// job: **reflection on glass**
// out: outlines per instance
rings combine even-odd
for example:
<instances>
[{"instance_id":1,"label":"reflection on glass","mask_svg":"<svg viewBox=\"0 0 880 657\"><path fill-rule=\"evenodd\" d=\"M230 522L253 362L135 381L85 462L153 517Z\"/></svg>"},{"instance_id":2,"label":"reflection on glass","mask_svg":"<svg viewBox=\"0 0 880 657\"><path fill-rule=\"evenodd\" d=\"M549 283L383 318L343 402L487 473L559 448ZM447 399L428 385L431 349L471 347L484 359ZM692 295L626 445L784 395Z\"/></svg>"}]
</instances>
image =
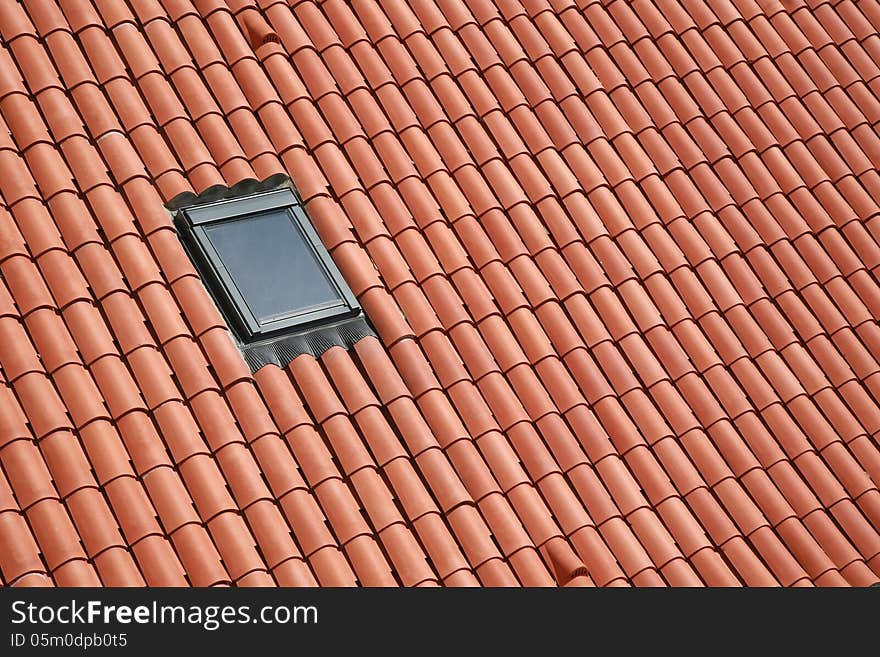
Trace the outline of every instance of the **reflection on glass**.
<instances>
[{"instance_id":1,"label":"reflection on glass","mask_svg":"<svg viewBox=\"0 0 880 657\"><path fill-rule=\"evenodd\" d=\"M216 224L206 228L206 233L247 304L260 323L284 315L325 305L332 305L340 300L339 294L296 223L285 210L278 210L264 214Z\"/></svg>"}]
</instances>

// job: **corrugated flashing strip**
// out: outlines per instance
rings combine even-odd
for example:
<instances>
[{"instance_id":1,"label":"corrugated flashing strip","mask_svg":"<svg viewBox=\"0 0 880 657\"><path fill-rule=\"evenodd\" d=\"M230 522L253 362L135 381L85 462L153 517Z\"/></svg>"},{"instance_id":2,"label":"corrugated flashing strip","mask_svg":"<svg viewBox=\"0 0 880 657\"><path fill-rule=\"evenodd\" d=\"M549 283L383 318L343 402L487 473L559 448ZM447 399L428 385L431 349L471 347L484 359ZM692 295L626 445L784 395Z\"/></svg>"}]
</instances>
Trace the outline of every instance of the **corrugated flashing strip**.
<instances>
[{"instance_id":1,"label":"corrugated flashing strip","mask_svg":"<svg viewBox=\"0 0 880 657\"><path fill-rule=\"evenodd\" d=\"M183 208L215 202L221 200L239 198L251 195L285 186L291 186L291 181L287 175L279 173L268 177L264 180L250 179L245 179L229 187L218 185L210 187L197 195L191 192L183 192L177 195L165 204L165 208L173 213Z\"/></svg>"},{"instance_id":2,"label":"corrugated flashing strip","mask_svg":"<svg viewBox=\"0 0 880 657\"><path fill-rule=\"evenodd\" d=\"M245 360L253 373L270 363L283 368L300 355L309 354L317 358L332 347L337 346L349 349L361 339L376 335L362 314L353 318L327 325L323 325L291 335L287 335L255 343L240 345Z\"/></svg>"}]
</instances>

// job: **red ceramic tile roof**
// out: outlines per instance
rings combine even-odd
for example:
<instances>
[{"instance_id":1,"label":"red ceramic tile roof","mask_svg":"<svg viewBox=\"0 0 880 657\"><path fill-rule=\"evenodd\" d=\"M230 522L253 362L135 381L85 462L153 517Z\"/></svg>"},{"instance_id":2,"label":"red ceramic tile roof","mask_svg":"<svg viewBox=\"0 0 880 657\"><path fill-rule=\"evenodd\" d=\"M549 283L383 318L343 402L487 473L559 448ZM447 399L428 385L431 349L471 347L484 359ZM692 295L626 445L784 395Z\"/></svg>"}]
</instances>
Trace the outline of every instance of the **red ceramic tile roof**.
<instances>
[{"instance_id":1,"label":"red ceramic tile roof","mask_svg":"<svg viewBox=\"0 0 880 657\"><path fill-rule=\"evenodd\" d=\"M0 366L0 572L7 585L554 585L868 585L880 575L880 243L880 3L876 0L610 0L352 0L228 0L27 0L0 3ZM250 375L181 247L162 204L176 196L285 173L293 177L318 230L380 336Z\"/></svg>"}]
</instances>

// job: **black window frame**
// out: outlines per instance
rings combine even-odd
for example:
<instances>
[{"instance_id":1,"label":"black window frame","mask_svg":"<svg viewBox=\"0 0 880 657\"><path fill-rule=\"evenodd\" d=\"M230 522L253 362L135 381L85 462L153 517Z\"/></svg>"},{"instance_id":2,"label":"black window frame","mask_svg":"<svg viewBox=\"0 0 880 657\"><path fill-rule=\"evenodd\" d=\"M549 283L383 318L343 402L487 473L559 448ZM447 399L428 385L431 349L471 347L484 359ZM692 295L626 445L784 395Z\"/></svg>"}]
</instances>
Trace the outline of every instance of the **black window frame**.
<instances>
[{"instance_id":1,"label":"black window frame","mask_svg":"<svg viewBox=\"0 0 880 657\"><path fill-rule=\"evenodd\" d=\"M212 297L238 340L245 345L310 330L321 324L339 321L359 315L362 309L311 223L298 196L289 187L244 197L228 199L182 208L176 213L175 222L183 243ZM286 210L291 220L295 223L338 296L339 301L331 305L325 304L290 311L261 322L250 308L207 233L206 229L211 226L263 215L277 210Z\"/></svg>"}]
</instances>

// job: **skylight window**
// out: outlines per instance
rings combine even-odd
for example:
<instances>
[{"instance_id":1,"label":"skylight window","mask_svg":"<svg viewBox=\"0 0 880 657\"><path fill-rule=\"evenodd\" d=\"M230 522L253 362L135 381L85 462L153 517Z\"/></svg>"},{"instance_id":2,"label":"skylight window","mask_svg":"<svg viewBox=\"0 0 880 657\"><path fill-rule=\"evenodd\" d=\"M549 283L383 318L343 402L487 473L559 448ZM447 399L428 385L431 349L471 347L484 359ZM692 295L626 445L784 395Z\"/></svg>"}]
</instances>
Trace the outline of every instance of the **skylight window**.
<instances>
[{"instance_id":1,"label":"skylight window","mask_svg":"<svg viewBox=\"0 0 880 657\"><path fill-rule=\"evenodd\" d=\"M289 188L184 208L177 215L177 223L185 244L204 281L231 329L242 345L298 334L359 315L360 307L317 235L297 198Z\"/></svg>"}]
</instances>

